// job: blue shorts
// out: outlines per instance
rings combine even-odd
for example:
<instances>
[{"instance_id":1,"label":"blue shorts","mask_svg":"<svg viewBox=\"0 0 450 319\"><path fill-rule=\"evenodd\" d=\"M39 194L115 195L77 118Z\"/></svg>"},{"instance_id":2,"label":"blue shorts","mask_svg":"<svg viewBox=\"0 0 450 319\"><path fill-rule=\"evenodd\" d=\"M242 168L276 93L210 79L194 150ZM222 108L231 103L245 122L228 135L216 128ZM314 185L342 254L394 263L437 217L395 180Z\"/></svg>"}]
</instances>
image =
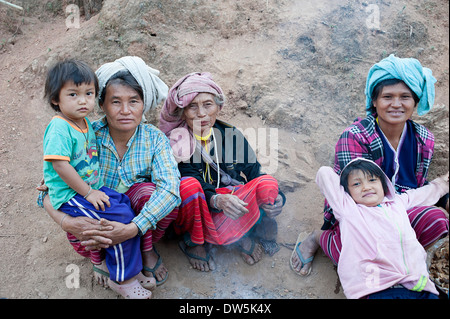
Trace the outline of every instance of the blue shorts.
<instances>
[{"instance_id":1,"label":"blue shorts","mask_svg":"<svg viewBox=\"0 0 450 319\"><path fill-rule=\"evenodd\" d=\"M106 187L103 187L99 190L109 195L110 207L105 206L105 211L95 209L95 207L82 196L78 194L66 203L61 206L59 210L73 217L88 217L99 220L101 218L126 224L129 224L135 216L135 214L131 207L129 198L125 195L117 192ZM142 259L140 247L140 236L135 237L105 249L105 261L110 275L110 279L119 282L129 279L137 275L142 269Z\"/></svg>"},{"instance_id":2,"label":"blue shorts","mask_svg":"<svg viewBox=\"0 0 450 319\"><path fill-rule=\"evenodd\" d=\"M371 294L366 297L368 299L439 299L438 295L431 293L427 291L418 292L414 291L404 288L398 287L400 288L390 288Z\"/></svg>"}]
</instances>

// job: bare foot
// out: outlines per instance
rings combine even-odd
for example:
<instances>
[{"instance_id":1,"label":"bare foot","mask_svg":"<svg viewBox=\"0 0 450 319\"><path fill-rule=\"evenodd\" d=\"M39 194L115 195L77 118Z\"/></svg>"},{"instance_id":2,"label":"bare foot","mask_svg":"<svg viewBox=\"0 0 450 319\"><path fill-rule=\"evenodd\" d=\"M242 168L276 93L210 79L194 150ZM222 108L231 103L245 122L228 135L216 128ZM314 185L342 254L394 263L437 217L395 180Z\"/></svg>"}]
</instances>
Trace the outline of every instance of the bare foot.
<instances>
[{"instance_id":1,"label":"bare foot","mask_svg":"<svg viewBox=\"0 0 450 319\"><path fill-rule=\"evenodd\" d=\"M240 240L238 245L239 245L241 251L241 255L244 260L247 264L252 265L258 262L262 259L263 254L263 250L261 245L250 238L249 237L245 237Z\"/></svg>"},{"instance_id":2,"label":"bare foot","mask_svg":"<svg viewBox=\"0 0 450 319\"><path fill-rule=\"evenodd\" d=\"M99 264L94 264L94 280L97 284L106 288L108 288L109 287L108 282L109 276L109 272L106 265L105 261L104 260Z\"/></svg>"},{"instance_id":3,"label":"bare foot","mask_svg":"<svg viewBox=\"0 0 450 319\"><path fill-rule=\"evenodd\" d=\"M301 253L304 260L307 260L315 255L316 251L320 248L319 241L320 236L322 232L315 230L310 234L303 240L299 246L300 253ZM312 261L307 263L303 264L298 255L294 247L294 251L291 257L291 266L295 272L302 276L306 276L310 273L312 265Z\"/></svg>"},{"instance_id":4,"label":"bare foot","mask_svg":"<svg viewBox=\"0 0 450 319\"><path fill-rule=\"evenodd\" d=\"M199 245L192 247L188 247L185 243L181 241L179 245L181 249L185 254L188 257L189 261L193 268L203 272L212 271L216 269L216 266L213 259L207 252L204 245Z\"/></svg>"},{"instance_id":5,"label":"bare foot","mask_svg":"<svg viewBox=\"0 0 450 319\"><path fill-rule=\"evenodd\" d=\"M160 257L154 249L142 253L143 263L146 268L143 269L143 274L148 277L155 277L156 281L158 282L162 282L166 279L168 275L168 271L160 259ZM160 263L157 267L158 260L160 260ZM153 272L148 270L149 269L153 270Z\"/></svg>"}]
</instances>

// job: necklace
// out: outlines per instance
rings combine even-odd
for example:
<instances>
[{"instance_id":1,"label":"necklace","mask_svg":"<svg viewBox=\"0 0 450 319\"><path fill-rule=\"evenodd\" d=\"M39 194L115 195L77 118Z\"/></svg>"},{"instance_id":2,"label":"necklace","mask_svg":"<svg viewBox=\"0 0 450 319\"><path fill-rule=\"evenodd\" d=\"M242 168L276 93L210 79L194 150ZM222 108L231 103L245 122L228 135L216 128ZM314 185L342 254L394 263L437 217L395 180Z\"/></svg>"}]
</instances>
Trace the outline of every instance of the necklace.
<instances>
[{"instance_id":1,"label":"necklace","mask_svg":"<svg viewBox=\"0 0 450 319\"><path fill-rule=\"evenodd\" d=\"M208 135L204 137L196 134L194 134L195 138L200 141L200 143L204 142L205 146L205 149L208 153L208 149L207 145L211 135L212 129L211 129ZM205 182L210 183L211 183L212 180L208 163L206 163L206 168L204 173L203 171L203 178Z\"/></svg>"},{"instance_id":2,"label":"necklace","mask_svg":"<svg viewBox=\"0 0 450 319\"><path fill-rule=\"evenodd\" d=\"M218 156L217 143L214 135L214 131L212 127L209 133L206 137L199 136L196 134L194 134L195 138L200 141L205 143L205 149L208 154L209 154L207 144L211 137L212 136L214 143L214 152L216 157L217 165L218 167L219 165L219 160ZM210 166L209 163L206 163L206 169L203 175L204 181L210 183L212 183L213 180L211 176ZM220 180L220 171L218 168L217 173L217 184L216 188L219 188ZM207 176L209 179L209 181L207 181Z\"/></svg>"},{"instance_id":3,"label":"necklace","mask_svg":"<svg viewBox=\"0 0 450 319\"><path fill-rule=\"evenodd\" d=\"M87 135L88 133L85 134L81 128L76 122L69 118L65 116L63 117L65 118L74 124L79 130L83 135L85 139L85 145L86 153L88 153L88 148L89 146L88 139ZM86 129L88 129L87 124L86 125Z\"/></svg>"}]
</instances>

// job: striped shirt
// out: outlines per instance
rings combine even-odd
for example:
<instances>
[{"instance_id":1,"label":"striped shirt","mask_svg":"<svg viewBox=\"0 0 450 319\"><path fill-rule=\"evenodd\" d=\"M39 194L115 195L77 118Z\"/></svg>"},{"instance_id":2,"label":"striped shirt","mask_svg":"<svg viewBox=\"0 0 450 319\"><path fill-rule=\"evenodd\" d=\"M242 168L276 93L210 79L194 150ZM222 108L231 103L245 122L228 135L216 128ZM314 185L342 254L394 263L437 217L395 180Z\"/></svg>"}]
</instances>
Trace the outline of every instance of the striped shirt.
<instances>
[{"instance_id":1,"label":"striped shirt","mask_svg":"<svg viewBox=\"0 0 450 319\"><path fill-rule=\"evenodd\" d=\"M115 190L125 187L129 189L134 183L151 182L157 185L149 200L133 220L138 227L140 236L145 234L147 230L156 228L156 224L181 203L179 190L180 184L180 174L167 137L161 131L151 124L140 124L127 144L128 148L121 160L118 154L107 125L105 117L91 123L96 134L99 151L100 174L103 178L104 185Z\"/></svg>"},{"instance_id":2,"label":"striped shirt","mask_svg":"<svg viewBox=\"0 0 450 319\"><path fill-rule=\"evenodd\" d=\"M341 170L354 158L361 157L374 161L378 166L383 167L383 163L385 156L385 152L382 139L376 128L376 118L374 114L364 119L358 119L342 133L336 145L335 154L334 171L339 174ZM434 149L434 135L425 127L413 121L408 120L412 125L417 144L417 160L415 164L415 173L417 180L417 188L425 185L426 179L433 155ZM328 229L335 223L335 219L331 209L327 203L325 203L324 216L325 223L322 227L323 230ZM403 190L396 189L397 193Z\"/></svg>"}]
</instances>

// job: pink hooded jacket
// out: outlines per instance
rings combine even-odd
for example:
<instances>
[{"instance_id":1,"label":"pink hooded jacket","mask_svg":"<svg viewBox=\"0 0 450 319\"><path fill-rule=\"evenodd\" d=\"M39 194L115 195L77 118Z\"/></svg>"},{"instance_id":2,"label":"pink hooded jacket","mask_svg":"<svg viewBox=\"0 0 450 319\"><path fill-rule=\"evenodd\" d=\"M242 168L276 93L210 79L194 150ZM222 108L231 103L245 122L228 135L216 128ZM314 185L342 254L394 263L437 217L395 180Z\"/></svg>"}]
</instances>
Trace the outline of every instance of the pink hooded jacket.
<instances>
[{"instance_id":1,"label":"pink hooded jacket","mask_svg":"<svg viewBox=\"0 0 450 319\"><path fill-rule=\"evenodd\" d=\"M416 238L416 234L411 226L406 210L412 207L433 205L442 196L448 192L448 183L441 178L436 179L429 184L420 188L411 190L399 195L395 193L392 183L386 178L389 190L381 204L375 207L369 207L355 203L351 196L344 189L340 184L340 178L331 167L320 167L315 180L321 191L333 209L335 215L340 224L342 247L338 268L338 274L346 297L352 299L360 298L365 296L391 287L400 284L406 288L415 291L428 291L435 294L439 294L429 276L426 263L427 254Z\"/></svg>"}]
</instances>

